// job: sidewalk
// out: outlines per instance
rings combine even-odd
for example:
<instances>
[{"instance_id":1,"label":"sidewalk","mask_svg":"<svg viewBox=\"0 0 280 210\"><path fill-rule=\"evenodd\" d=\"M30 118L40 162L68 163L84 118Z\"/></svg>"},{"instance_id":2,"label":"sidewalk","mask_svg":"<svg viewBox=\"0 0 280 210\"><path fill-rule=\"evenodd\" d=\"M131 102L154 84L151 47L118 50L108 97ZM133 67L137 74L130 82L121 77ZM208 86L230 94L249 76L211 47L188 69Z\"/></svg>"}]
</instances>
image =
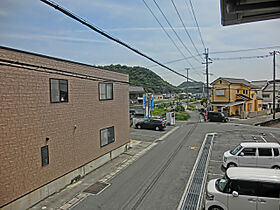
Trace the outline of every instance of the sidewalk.
<instances>
[{"instance_id":1,"label":"sidewalk","mask_svg":"<svg viewBox=\"0 0 280 210\"><path fill-rule=\"evenodd\" d=\"M50 196L29 209L35 210L42 209L54 210L55 209L67 209L74 205L79 201L83 199L89 195L83 191L98 181L107 181L119 173L123 169L129 166L133 162L154 146L156 143L148 142L131 140L131 148L126 152L87 175L80 180L68 186L64 189Z\"/></svg>"},{"instance_id":2,"label":"sidewalk","mask_svg":"<svg viewBox=\"0 0 280 210\"><path fill-rule=\"evenodd\" d=\"M230 123L246 124L251 125L255 125L257 123L265 122L273 119L273 115L271 114L272 115L268 115L251 118L246 119L242 119L229 117ZM280 118L280 113L276 113L275 119Z\"/></svg>"}]
</instances>

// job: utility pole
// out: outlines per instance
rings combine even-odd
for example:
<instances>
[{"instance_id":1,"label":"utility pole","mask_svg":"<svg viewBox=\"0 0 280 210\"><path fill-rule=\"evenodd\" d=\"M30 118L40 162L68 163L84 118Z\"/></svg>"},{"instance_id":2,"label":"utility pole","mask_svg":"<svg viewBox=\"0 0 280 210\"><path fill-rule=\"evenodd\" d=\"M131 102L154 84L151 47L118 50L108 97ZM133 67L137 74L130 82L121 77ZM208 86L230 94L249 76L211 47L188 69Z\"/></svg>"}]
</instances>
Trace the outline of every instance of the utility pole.
<instances>
[{"instance_id":1,"label":"utility pole","mask_svg":"<svg viewBox=\"0 0 280 210\"><path fill-rule=\"evenodd\" d=\"M209 106L208 108L209 102L209 78L208 65L213 62L209 62L209 56L208 58L209 54L208 56L209 49L207 48L205 48L205 53L204 53L206 61L205 63L201 63L206 65L206 83L207 99L207 111L209 110Z\"/></svg>"},{"instance_id":2,"label":"utility pole","mask_svg":"<svg viewBox=\"0 0 280 210\"><path fill-rule=\"evenodd\" d=\"M276 54L279 54L280 52L278 51L274 51L269 54L273 55L273 119L275 119L276 110L275 109L275 96L276 98L275 89L276 89L275 86L275 69L276 61L275 63Z\"/></svg>"},{"instance_id":3,"label":"utility pole","mask_svg":"<svg viewBox=\"0 0 280 210\"><path fill-rule=\"evenodd\" d=\"M273 119L275 119L275 112L276 114L275 110L276 112L275 107L275 56L276 52L274 50L273 53Z\"/></svg>"},{"instance_id":4,"label":"utility pole","mask_svg":"<svg viewBox=\"0 0 280 210\"><path fill-rule=\"evenodd\" d=\"M187 71L187 82L186 86L187 94L187 108L188 106L189 95L188 86L188 80L189 76L188 78L188 73L190 69L191 68L185 68Z\"/></svg>"}]
</instances>

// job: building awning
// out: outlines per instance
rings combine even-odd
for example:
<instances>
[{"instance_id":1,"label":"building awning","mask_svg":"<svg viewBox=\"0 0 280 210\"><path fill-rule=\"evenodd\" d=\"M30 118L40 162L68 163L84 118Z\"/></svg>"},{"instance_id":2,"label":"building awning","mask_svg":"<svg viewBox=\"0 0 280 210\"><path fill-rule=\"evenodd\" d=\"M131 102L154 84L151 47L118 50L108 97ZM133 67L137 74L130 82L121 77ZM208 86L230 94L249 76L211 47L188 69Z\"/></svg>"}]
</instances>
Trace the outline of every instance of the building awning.
<instances>
[{"instance_id":1,"label":"building awning","mask_svg":"<svg viewBox=\"0 0 280 210\"><path fill-rule=\"evenodd\" d=\"M227 107L243 104L247 102L245 101L235 101L237 102L223 103L218 103L216 102L210 104L217 107Z\"/></svg>"}]
</instances>

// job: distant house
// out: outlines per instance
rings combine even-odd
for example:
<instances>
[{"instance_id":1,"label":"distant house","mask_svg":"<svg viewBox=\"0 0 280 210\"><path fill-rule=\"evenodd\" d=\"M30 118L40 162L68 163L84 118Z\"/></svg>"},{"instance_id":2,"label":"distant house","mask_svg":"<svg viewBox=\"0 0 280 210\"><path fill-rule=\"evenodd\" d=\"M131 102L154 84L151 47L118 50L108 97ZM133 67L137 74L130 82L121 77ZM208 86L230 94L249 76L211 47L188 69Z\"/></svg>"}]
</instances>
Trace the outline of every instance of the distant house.
<instances>
[{"instance_id":1,"label":"distant house","mask_svg":"<svg viewBox=\"0 0 280 210\"><path fill-rule=\"evenodd\" d=\"M145 92L143 87L137 86L130 86L129 89L129 109L130 113L136 116L144 116L144 109L143 104L144 94Z\"/></svg>"},{"instance_id":2,"label":"distant house","mask_svg":"<svg viewBox=\"0 0 280 210\"><path fill-rule=\"evenodd\" d=\"M129 89L129 96L130 104L138 105L142 105L143 103L143 96L145 92L143 87L137 86L130 86Z\"/></svg>"},{"instance_id":3,"label":"distant house","mask_svg":"<svg viewBox=\"0 0 280 210\"><path fill-rule=\"evenodd\" d=\"M164 99L164 98L163 94L154 94L153 96L155 101L159 101Z\"/></svg>"},{"instance_id":4,"label":"distant house","mask_svg":"<svg viewBox=\"0 0 280 210\"><path fill-rule=\"evenodd\" d=\"M262 90L263 106L264 109L268 109L271 110L273 105L273 81L268 81L266 85L264 86ZM275 108L279 109L280 107L280 80L276 80L275 83Z\"/></svg>"},{"instance_id":5,"label":"distant house","mask_svg":"<svg viewBox=\"0 0 280 210\"><path fill-rule=\"evenodd\" d=\"M219 111L223 112L228 116L236 115L238 116L243 115L249 112L256 112L262 110L262 100L257 94L258 87L255 86L246 80L242 79L230 78L224 78L220 77L211 83L212 87L211 95L210 100L214 111Z\"/></svg>"}]
</instances>

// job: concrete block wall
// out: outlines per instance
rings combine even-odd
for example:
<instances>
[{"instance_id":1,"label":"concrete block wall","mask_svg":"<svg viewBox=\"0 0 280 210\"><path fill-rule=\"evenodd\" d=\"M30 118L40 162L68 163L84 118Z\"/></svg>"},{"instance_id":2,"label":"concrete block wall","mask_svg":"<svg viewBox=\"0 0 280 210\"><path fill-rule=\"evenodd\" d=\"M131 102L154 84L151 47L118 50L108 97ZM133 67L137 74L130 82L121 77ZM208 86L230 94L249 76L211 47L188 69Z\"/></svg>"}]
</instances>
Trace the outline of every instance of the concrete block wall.
<instances>
[{"instance_id":1,"label":"concrete block wall","mask_svg":"<svg viewBox=\"0 0 280 210\"><path fill-rule=\"evenodd\" d=\"M0 56L1 60L0 71L0 163L0 208L5 206L30 193L35 191L57 179L128 143L129 139L129 88L128 81L128 75L102 70L91 66L35 54L24 52L3 47L0 47ZM98 86L99 82L85 79L81 79L70 76L60 75L55 71L47 69L28 67L16 64L10 65L6 61L13 61L67 71L112 80L117 80L123 82L113 82L113 100L99 101ZM64 79L68 80L68 93L69 103L50 103L50 91L49 82L50 78ZM115 141L103 147L100 146L100 129L114 126L115 134ZM49 164L43 167L41 161L41 147L48 144L49 156ZM40 72L34 71L34 69L44 71Z\"/></svg>"}]
</instances>

